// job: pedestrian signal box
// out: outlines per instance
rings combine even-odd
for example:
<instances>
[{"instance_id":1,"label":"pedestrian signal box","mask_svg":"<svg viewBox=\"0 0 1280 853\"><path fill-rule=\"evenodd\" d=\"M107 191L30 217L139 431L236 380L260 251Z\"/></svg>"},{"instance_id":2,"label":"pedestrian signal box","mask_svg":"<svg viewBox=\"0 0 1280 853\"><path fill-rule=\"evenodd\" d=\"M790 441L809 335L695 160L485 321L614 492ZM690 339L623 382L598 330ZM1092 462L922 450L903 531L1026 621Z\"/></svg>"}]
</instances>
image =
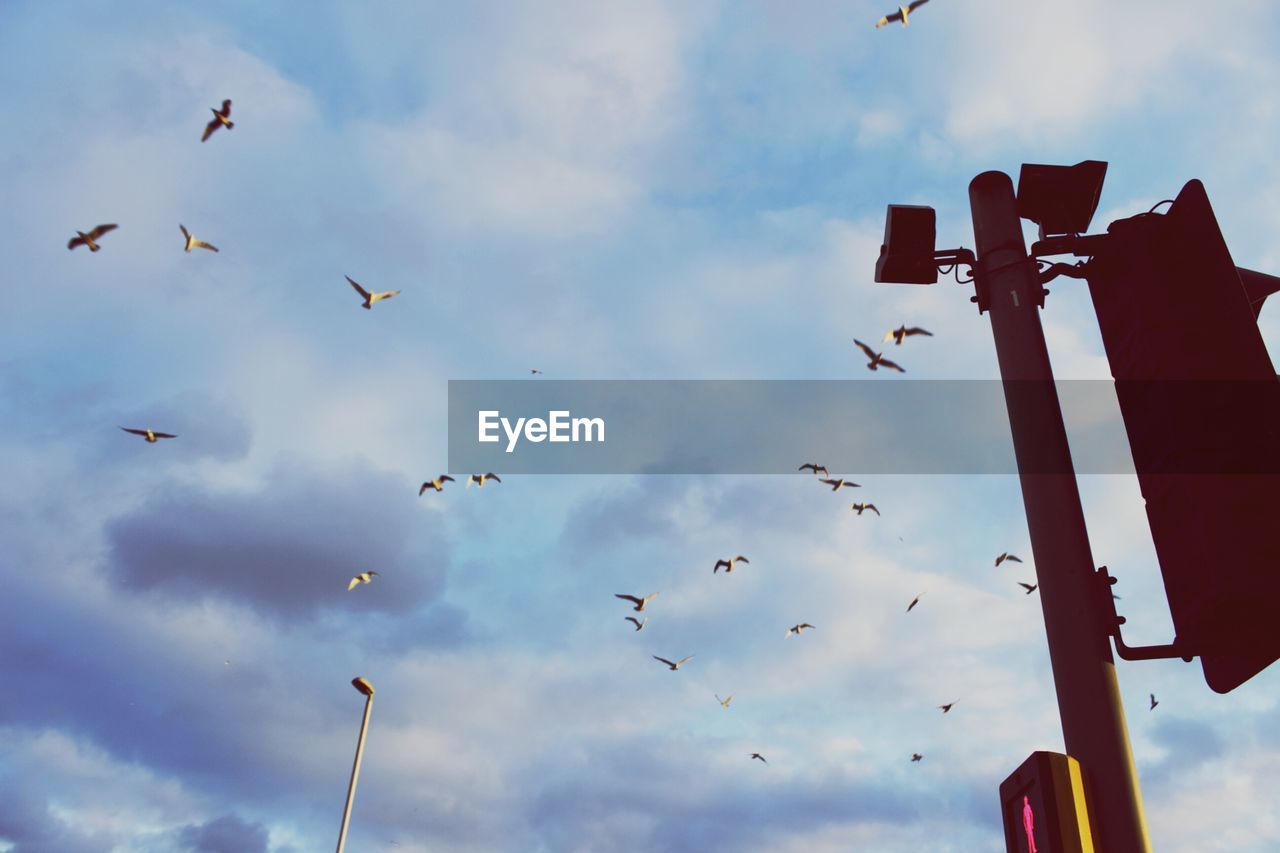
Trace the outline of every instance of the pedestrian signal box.
<instances>
[{"instance_id":1,"label":"pedestrian signal box","mask_svg":"<svg viewBox=\"0 0 1280 853\"><path fill-rule=\"evenodd\" d=\"M999 786L1003 826L1007 853L1094 853L1095 849L1089 821L1082 770L1079 762L1067 755L1045 751L1036 751Z\"/></svg>"}]
</instances>

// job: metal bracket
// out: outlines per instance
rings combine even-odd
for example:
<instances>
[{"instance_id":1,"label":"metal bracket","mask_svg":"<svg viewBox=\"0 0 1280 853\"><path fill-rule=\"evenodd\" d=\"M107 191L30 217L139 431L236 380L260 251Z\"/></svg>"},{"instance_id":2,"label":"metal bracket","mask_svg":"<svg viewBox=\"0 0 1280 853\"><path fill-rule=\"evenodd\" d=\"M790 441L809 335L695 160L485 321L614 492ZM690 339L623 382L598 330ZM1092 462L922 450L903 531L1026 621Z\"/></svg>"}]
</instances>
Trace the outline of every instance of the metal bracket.
<instances>
[{"instance_id":1,"label":"metal bracket","mask_svg":"<svg viewBox=\"0 0 1280 853\"><path fill-rule=\"evenodd\" d=\"M1098 593L1098 605L1101 609L1108 635L1113 638L1116 652L1120 658L1130 661L1180 658L1184 661L1191 662L1196 653L1176 638L1171 644L1133 647L1126 644L1122 637L1121 626L1126 623L1125 617L1118 615L1115 605L1115 599L1110 589L1118 580L1110 575L1106 566L1102 566L1094 572Z\"/></svg>"}]
</instances>

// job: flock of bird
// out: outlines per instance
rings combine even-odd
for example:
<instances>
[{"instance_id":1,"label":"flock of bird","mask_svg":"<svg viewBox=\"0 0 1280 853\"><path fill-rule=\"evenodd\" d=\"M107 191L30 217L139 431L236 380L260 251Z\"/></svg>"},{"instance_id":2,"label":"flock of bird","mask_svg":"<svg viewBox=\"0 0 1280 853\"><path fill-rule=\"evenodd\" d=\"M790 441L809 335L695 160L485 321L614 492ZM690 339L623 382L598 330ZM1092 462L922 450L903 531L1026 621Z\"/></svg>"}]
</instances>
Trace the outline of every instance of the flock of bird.
<instances>
[{"instance_id":1,"label":"flock of bird","mask_svg":"<svg viewBox=\"0 0 1280 853\"><path fill-rule=\"evenodd\" d=\"M101 224L86 232L78 231L68 244L69 251L84 245L92 252L98 252L104 235L118 228L117 223ZM826 466L810 462L799 466L798 471L810 471L824 485L830 486L832 493L847 488L860 488L860 484L841 477L832 478ZM880 368L905 373L904 368L864 342L854 338L854 343L867 359L867 370L875 371ZM230 119L232 100L226 99L220 108L210 108L215 116L206 126L200 140L205 142L219 129L231 130L235 125ZM369 311L375 303L397 296L401 291L371 291L349 276L344 277L362 299L361 307ZM921 327L903 325L884 334L883 342L901 346L908 337L933 335ZM175 439L177 435L146 428L121 427L125 432L139 436L152 445L162 439ZM184 251L188 253L197 248L213 252L219 251L214 245L196 238L183 224L178 226L184 239ZM876 23L877 28L898 20L906 27L909 14L928 0L917 0ZM659 594L655 592L645 596L615 593L616 598L629 602L636 613L646 613L646 606ZM738 564L749 565L750 561L744 554L716 560L712 573L717 575L722 568L728 576ZM448 473L422 482L418 492L420 497L428 491L443 492L445 483L456 482ZM380 574L375 570L365 570L352 577L347 586L348 592L369 583ZM483 488L487 481L503 482L495 473L469 474L465 485ZM693 659L693 654L677 660L651 655L674 673ZM853 502L850 509L860 517L868 510L880 516L880 510L871 502ZM785 639L817 628L809 622L800 622L786 629ZM642 619L632 616L625 617L635 632L643 631L648 621L647 613ZM1003 551L995 560L996 568L1005 562L1023 562L1015 555ZM905 610L908 614L922 601L923 591L912 599ZM714 698L725 709L729 709L734 693L721 700L718 692ZM1039 585L1018 581L1029 596ZM955 706L955 701L936 706L945 715ZM769 763L760 752L752 752L749 759ZM920 762L924 755L913 751L910 762ZM1150 710L1154 709L1158 703L1153 693L1150 697ZM543 374L540 369L530 369L531 376Z\"/></svg>"}]
</instances>

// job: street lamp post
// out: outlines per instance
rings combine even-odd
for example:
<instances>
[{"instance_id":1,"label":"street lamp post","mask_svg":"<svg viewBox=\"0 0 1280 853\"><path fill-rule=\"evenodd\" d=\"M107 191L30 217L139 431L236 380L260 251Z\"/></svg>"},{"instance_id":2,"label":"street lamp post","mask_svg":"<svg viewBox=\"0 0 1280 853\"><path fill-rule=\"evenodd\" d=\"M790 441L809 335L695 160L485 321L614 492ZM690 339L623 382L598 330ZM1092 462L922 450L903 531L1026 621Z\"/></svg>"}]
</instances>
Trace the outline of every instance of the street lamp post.
<instances>
[{"instance_id":1,"label":"street lamp post","mask_svg":"<svg viewBox=\"0 0 1280 853\"><path fill-rule=\"evenodd\" d=\"M366 679L358 677L352 680L352 685L366 697L357 747L343 814L339 838L337 844L336 853L343 853L348 827L350 814L353 803L362 757L372 704L374 689Z\"/></svg>"}]
</instances>

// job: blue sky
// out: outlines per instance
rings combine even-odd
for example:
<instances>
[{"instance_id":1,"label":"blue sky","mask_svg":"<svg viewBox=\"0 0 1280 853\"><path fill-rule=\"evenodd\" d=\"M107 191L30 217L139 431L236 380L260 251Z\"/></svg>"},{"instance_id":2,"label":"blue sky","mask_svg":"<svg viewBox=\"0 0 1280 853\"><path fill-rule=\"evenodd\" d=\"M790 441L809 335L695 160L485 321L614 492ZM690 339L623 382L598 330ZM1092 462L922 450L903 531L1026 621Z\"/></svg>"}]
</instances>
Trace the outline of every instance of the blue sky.
<instances>
[{"instance_id":1,"label":"blue sky","mask_svg":"<svg viewBox=\"0 0 1280 853\"><path fill-rule=\"evenodd\" d=\"M378 689L347 849L363 851L793 851L998 849L997 784L1035 749L1062 749L1039 604L1015 585L1035 575L1016 479L882 476L859 481L885 515L859 518L807 478L508 477L501 485L416 497L418 483L445 470L447 379L520 377L536 366L549 378L868 379L853 344L907 321L936 332L901 349L910 378L994 378L991 332L960 287L877 287L871 278L888 202L937 206L940 245L971 245L966 184L978 171L1097 158L1111 163L1094 230L1203 180L1238 265L1280 272L1280 62L1274 50L1280 11L1258 3L933 1L906 27L871 27L890 7L873 3L311 3L305 15L249 4L9 2L0 5L0 73L8 128L0 140L7 309L0 315L0 566L7 590L0 602L0 851L315 851L334 844L362 703L348 681L365 675ZM1279 847L1280 673L1272 669L1225 697L1209 692L1196 664L1118 663L1154 846L1161 851L1263 851ZM1092 476L1081 481L1095 560L1119 575L1131 643L1165 643L1172 634L1136 481ZM1059 378L1109 377L1084 285L1059 281L1042 316ZM613 592L660 593L644 632L633 633ZM120 222L97 254L63 248L75 229ZM211 106L231 97L236 128L198 142ZM403 294L365 313L342 276ZM118 424L170 430L181 438L153 446L119 432ZM222 251L183 254L178 222ZM752 564L712 576L714 560L741 552ZM381 576L350 594L345 581L371 567ZM1280 316L1265 309L1260 326L1274 347ZM650 655L697 657L676 674ZM1028 563L992 569L993 556L1009 549ZM784 628L803 620L819 629L784 641Z\"/></svg>"}]
</instances>

